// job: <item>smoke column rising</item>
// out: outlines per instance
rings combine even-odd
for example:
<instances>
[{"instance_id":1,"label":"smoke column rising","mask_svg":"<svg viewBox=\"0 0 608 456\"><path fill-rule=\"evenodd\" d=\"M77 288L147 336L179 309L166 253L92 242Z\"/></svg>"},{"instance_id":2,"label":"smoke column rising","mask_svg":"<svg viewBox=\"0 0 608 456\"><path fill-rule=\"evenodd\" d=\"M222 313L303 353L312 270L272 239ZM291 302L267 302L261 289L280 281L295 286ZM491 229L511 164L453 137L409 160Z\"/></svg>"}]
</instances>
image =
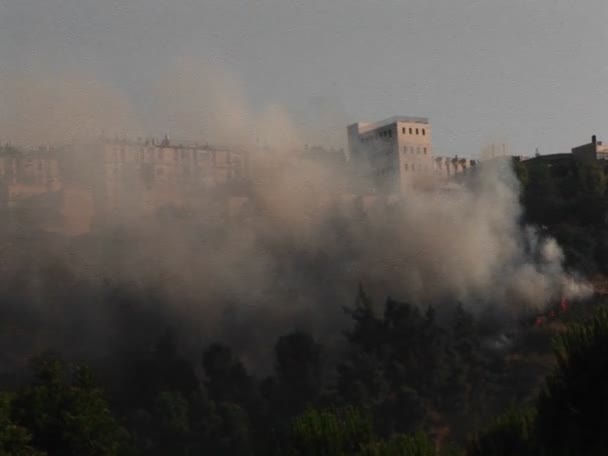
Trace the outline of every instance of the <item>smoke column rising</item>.
<instances>
[{"instance_id":1,"label":"smoke column rising","mask_svg":"<svg viewBox=\"0 0 608 456\"><path fill-rule=\"evenodd\" d=\"M297 126L286 109L271 103L259 112L251 109L236 79L215 68L187 61L153 88L156 106L151 115L135 114L131 103L94 85L55 79L33 84L35 91L18 84L22 96L1 95L9 102L0 126L4 136L29 144L80 140L79 135L133 125L161 125L178 134L256 151L254 170L264 170L260 185L252 186L248 201L249 213L236 220L214 216L230 195L219 188L201 197L195 212L187 217L143 218L125 224L122 219L104 221L121 229L95 233L53 249L47 260L64 266L75 282L101 285L107 279L141 289L153 288L163 295L160 312L167 322L179 325L191 340L228 339L247 353L272 343L276 337L294 328L305 328L321 336L334 334L347 323L341 308L352 304L358 281L380 298L390 296L424 306L459 301L469 309L513 317L527 309L540 309L563 296L574 298L587 296L591 289L564 271L562 251L553 239L541 238L533 228L520 225L519 185L507 160L487 161L474 176L450 193L412 191L391 202L380 199L365 211L340 192L337 184L350 178L348 166L329 168L312 160L294 161L293 151L301 146ZM50 310L53 297L40 286L40 269L27 267L29 278L24 281L24 301L37 311L59 320L65 316ZM91 301L82 312L98 342L111 337L110 322L104 323L104 310ZM32 259L14 259L15 271ZM260 141L274 152L261 152ZM41 252L36 261L45 261L45 252Z\"/></svg>"}]
</instances>

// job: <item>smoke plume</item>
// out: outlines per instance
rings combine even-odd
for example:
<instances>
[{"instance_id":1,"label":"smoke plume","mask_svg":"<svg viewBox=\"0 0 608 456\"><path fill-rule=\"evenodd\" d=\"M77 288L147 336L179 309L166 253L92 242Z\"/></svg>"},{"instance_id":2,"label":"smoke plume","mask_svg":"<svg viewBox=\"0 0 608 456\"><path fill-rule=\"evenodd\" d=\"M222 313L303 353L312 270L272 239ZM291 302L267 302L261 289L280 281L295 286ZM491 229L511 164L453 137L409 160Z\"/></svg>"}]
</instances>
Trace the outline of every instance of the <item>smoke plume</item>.
<instances>
[{"instance_id":1,"label":"smoke plume","mask_svg":"<svg viewBox=\"0 0 608 456\"><path fill-rule=\"evenodd\" d=\"M484 311L513 317L527 309L541 309L560 297L581 298L591 290L563 269L564 256L554 239L542 237L533 227L522 226L518 182L507 160L490 160L450 191L413 191L390 198L353 195L344 190L351 176L348 162L334 165L295 154L302 141L288 111L272 103L260 111L251 109L237 80L219 69L184 61L154 87L156 108L148 115L133 116L131 104L99 84L72 80L13 82L3 96L10 106L0 124L3 137L28 144L76 141L86 135L119 130L131 125L162 125L173 135L249 150L254 183L240 193L221 187L201 193L187 211L167 210L130 219L104 219L105 229L75 239L49 240L50 246L27 245L32 254L24 256L5 238L6 249L1 253L11 266L1 272L9 281L19 275L20 290L3 290L19 297L24 306L59 322L73 312L95 346L114 343L115 327L99 295L109 281L142 296L156 296L140 305L182 329L184 338L195 344L215 339L229 339L238 350L251 354L291 329L303 328L325 337L334 336L347 322L342 309L353 304L358 282L380 299L390 296L424 306L460 302L473 312ZM59 282L80 291L70 298L59 291ZM49 264L66 275L58 282L49 271ZM235 214L227 215L227 209L236 199L242 203ZM70 299L87 300L66 306Z\"/></svg>"}]
</instances>

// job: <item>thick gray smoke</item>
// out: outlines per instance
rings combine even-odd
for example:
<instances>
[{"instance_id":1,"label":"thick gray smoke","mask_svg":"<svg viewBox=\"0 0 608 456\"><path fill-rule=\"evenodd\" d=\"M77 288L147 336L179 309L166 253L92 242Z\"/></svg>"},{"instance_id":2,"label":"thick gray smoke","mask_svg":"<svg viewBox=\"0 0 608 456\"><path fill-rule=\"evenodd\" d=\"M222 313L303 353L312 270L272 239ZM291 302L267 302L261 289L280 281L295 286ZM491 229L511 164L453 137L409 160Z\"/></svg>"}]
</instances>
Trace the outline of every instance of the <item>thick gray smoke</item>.
<instances>
[{"instance_id":1,"label":"thick gray smoke","mask_svg":"<svg viewBox=\"0 0 608 456\"><path fill-rule=\"evenodd\" d=\"M386 225L380 221L378 243L367 250L366 261L372 261L364 268L378 277L391 277L397 293L420 302L432 302L448 298L459 300L473 310L488 306L515 312L526 308L541 309L554 299L584 295L589 290L566 273L563 268L563 254L554 239L540 237L532 227L522 227L520 223L519 185L508 160L492 160L482 164L478 172L464 183L454 187L448 192L414 192L403 196L394 213L392 222Z\"/></svg>"},{"instance_id":2,"label":"thick gray smoke","mask_svg":"<svg viewBox=\"0 0 608 456\"><path fill-rule=\"evenodd\" d=\"M156 88L159 104L152 117L131 115L131 104L104 97L111 106L106 113L97 103L98 85L91 95L82 90L71 100L71 92L52 91L54 98L41 88L43 106L56 100L61 109L36 112L35 91L14 100L15 111L8 109L0 129L5 137L30 143L37 139L39 143L78 139L82 129L68 126L83 121L89 130L102 131L106 115L114 122L138 125L160 124L186 135L250 150L255 184L240 196L243 209L235 216L224 215L235 191L219 188L201 194L187 214L179 211L121 219L103 220L111 228L62 243L53 250L49 262L63 265L73 283L102 283L107 279L138 289L152 288L163 295L162 314L179 323L191 340L237 339L250 350L258 343L266 345L294 327L308 329L322 335L334 333L345 324L342 308L352 304L359 281L381 300L388 295L424 306L458 301L471 310L514 316L526 309L540 309L562 297L584 297L591 289L564 270L562 253L555 241L520 223L519 185L507 160L487 160L472 177L446 191L415 191L391 198L349 196L343 189L350 178L349 164L330 167L312 159L297 159L294 150L302 146L296 127L285 109L272 105L260 112L251 110L236 83L207 68L185 63L177 74L168 75ZM35 268L27 267L28 279L23 283L37 311L53 313L45 304L54 299L40 285ZM91 301L88 312L100 337L110 333L104 325L104 312ZM72 83L60 85L66 89L81 85ZM29 256L18 261L33 261Z\"/></svg>"}]
</instances>

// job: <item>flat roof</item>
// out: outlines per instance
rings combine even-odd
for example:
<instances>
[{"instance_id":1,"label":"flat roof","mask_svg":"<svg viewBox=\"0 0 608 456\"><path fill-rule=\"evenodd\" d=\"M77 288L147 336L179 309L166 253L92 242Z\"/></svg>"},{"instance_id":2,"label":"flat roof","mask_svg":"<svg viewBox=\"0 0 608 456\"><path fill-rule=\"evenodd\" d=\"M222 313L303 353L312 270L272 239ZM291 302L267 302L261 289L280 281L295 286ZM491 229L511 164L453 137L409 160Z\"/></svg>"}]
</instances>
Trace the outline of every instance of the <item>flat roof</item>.
<instances>
[{"instance_id":1,"label":"flat roof","mask_svg":"<svg viewBox=\"0 0 608 456\"><path fill-rule=\"evenodd\" d=\"M398 115L374 123L360 122L356 124L359 128L359 133L361 134L399 122L410 123L429 124L429 120L425 117L403 116Z\"/></svg>"}]
</instances>

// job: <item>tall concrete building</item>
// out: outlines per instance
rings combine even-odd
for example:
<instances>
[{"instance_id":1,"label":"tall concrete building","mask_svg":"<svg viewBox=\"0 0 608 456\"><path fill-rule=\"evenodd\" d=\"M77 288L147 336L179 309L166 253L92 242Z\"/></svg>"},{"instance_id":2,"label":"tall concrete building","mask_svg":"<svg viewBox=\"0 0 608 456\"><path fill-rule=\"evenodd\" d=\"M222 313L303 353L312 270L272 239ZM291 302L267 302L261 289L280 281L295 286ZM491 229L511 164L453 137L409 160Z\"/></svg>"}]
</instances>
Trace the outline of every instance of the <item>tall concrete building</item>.
<instances>
[{"instance_id":1,"label":"tall concrete building","mask_svg":"<svg viewBox=\"0 0 608 456\"><path fill-rule=\"evenodd\" d=\"M410 188L423 185L429 181L434 171L434 164L432 156L431 126L427 118L397 116L375 123L356 123L348 126L347 131L349 150L349 157L355 177L359 184L364 190L383 193L394 193L406 191Z\"/></svg>"}]
</instances>

